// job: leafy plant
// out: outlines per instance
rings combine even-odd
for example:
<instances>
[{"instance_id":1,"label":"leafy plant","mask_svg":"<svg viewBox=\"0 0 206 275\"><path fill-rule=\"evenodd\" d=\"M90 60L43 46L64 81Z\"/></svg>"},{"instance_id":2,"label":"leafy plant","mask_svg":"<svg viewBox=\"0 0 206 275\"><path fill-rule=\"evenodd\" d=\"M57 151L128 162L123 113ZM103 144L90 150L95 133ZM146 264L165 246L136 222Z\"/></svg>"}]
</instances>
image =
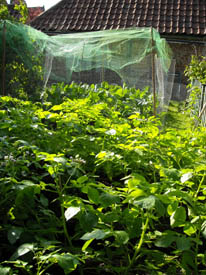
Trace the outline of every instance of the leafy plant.
<instances>
[{"instance_id":1,"label":"leafy plant","mask_svg":"<svg viewBox=\"0 0 206 275\"><path fill-rule=\"evenodd\" d=\"M78 85L73 82L70 86L59 85L48 90L43 103L34 103L9 97L0 97L0 175L0 192L3 198L0 202L0 253L1 257L0 274L55 274L59 273L70 274L178 274L203 274L206 266L205 251L206 226L205 205L206 190L205 177L206 164L205 159L205 128L179 130L172 128L162 129L159 119L150 116L151 106L150 96L147 89L143 91L113 86L104 83L100 86ZM61 91L63 98L55 96L56 91Z\"/></svg>"}]
</instances>

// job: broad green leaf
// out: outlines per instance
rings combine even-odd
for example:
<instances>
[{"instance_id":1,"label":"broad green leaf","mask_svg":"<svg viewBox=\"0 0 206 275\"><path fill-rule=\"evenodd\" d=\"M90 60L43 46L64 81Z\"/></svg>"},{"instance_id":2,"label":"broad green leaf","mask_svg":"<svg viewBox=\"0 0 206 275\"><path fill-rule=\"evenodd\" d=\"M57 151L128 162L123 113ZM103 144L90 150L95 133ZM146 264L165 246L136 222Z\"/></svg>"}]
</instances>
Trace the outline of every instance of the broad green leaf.
<instances>
[{"instance_id":1,"label":"broad green leaf","mask_svg":"<svg viewBox=\"0 0 206 275\"><path fill-rule=\"evenodd\" d=\"M187 271L187 274L192 274L195 269L196 265L194 261L195 259L195 257L194 252L186 250L185 249L182 253L182 264ZM190 268L191 266L192 270Z\"/></svg>"},{"instance_id":2,"label":"broad green leaf","mask_svg":"<svg viewBox=\"0 0 206 275\"><path fill-rule=\"evenodd\" d=\"M48 169L49 174L53 177L55 176L55 171L53 167L51 166L49 166Z\"/></svg>"},{"instance_id":3,"label":"broad green leaf","mask_svg":"<svg viewBox=\"0 0 206 275\"><path fill-rule=\"evenodd\" d=\"M164 216L164 215L166 211L165 207L161 201L156 197L155 198L155 208L159 217Z\"/></svg>"},{"instance_id":4,"label":"broad green leaf","mask_svg":"<svg viewBox=\"0 0 206 275\"><path fill-rule=\"evenodd\" d=\"M4 267L0 266L0 274L3 275L7 275L12 274L10 273L11 269L10 267Z\"/></svg>"},{"instance_id":5,"label":"broad green leaf","mask_svg":"<svg viewBox=\"0 0 206 275\"><path fill-rule=\"evenodd\" d=\"M88 177L86 176L82 176L78 178L77 181L80 185L81 184L87 181L88 179Z\"/></svg>"},{"instance_id":6,"label":"broad green leaf","mask_svg":"<svg viewBox=\"0 0 206 275\"><path fill-rule=\"evenodd\" d=\"M199 164L196 168L195 166L195 170L197 173L201 171L205 172L206 170L206 165L202 164L200 166Z\"/></svg>"},{"instance_id":7,"label":"broad green leaf","mask_svg":"<svg viewBox=\"0 0 206 275\"><path fill-rule=\"evenodd\" d=\"M67 159L62 157L54 157L53 160L54 161L58 163L65 164L67 163Z\"/></svg>"},{"instance_id":8,"label":"broad green leaf","mask_svg":"<svg viewBox=\"0 0 206 275\"><path fill-rule=\"evenodd\" d=\"M90 187L88 189L88 197L90 201L96 204L99 204L99 193L97 189Z\"/></svg>"},{"instance_id":9,"label":"broad green leaf","mask_svg":"<svg viewBox=\"0 0 206 275\"><path fill-rule=\"evenodd\" d=\"M83 240L88 240L95 239L100 240L98 239L102 239L108 234L104 231L99 229L96 229L91 232L87 233L86 233L80 238Z\"/></svg>"},{"instance_id":10,"label":"broad green leaf","mask_svg":"<svg viewBox=\"0 0 206 275\"><path fill-rule=\"evenodd\" d=\"M64 109L63 105L54 105L51 109L51 110L56 111L58 111Z\"/></svg>"},{"instance_id":11,"label":"broad green leaf","mask_svg":"<svg viewBox=\"0 0 206 275\"><path fill-rule=\"evenodd\" d=\"M177 249L182 251L186 250L190 250L191 244L191 242L189 238L183 237L177 237L176 239Z\"/></svg>"},{"instance_id":12,"label":"broad green leaf","mask_svg":"<svg viewBox=\"0 0 206 275\"><path fill-rule=\"evenodd\" d=\"M198 196L197 199L201 201L205 201L206 197L204 196Z\"/></svg>"},{"instance_id":13,"label":"broad green leaf","mask_svg":"<svg viewBox=\"0 0 206 275\"><path fill-rule=\"evenodd\" d=\"M187 181L193 177L193 173L192 172L188 172L188 173L183 174L181 178L181 183L183 183Z\"/></svg>"},{"instance_id":14,"label":"broad green leaf","mask_svg":"<svg viewBox=\"0 0 206 275\"><path fill-rule=\"evenodd\" d=\"M73 206L69 207L65 212L65 215L66 221L70 220L70 219L79 213L81 209L80 207L71 207Z\"/></svg>"},{"instance_id":15,"label":"broad green leaf","mask_svg":"<svg viewBox=\"0 0 206 275\"><path fill-rule=\"evenodd\" d=\"M105 223L111 223L118 222L121 218L121 217L118 211L117 212L113 209L112 208L111 212L103 213L101 217L101 218L104 222Z\"/></svg>"},{"instance_id":16,"label":"broad green leaf","mask_svg":"<svg viewBox=\"0 0 206 275\"><path fill-rule=\"evenodd\" d=\"M193 200L193 198L186 192L181 191L177 190L175 191L171 191L166 194L170 197L175 197L173 196L181 198L191 205L193 209L193 211L195 210L195 206Z\"/></svg>"},{"instance_id":17,"label":"broad green leaf","mask_svg":"<svg viewBox=\"0 0 206 275\"><path fill-rule=\"evenodd\" d=\"M119 245L126 244L127 244L127 243L129 240L129 236L127 232L125 231L114 231L114 234L116 241Z\"/></svg>"},{"instance_id":18,"label":"broad green leaf","mask_svg":"<svg viewBox=\"0 0 206 275\"><path fill-rule=\"evenodd\" d=\"M187 223L184 227L184 233L185 233L190 236L196 232L197 230L196 226L195 225L191 223Z\"/></svg>"},{"instance_id":19,"label":"broad green leaf","mask_svg":"<svg viewBox=\"0 0 206 275\"><path fill-rule=\"evenodd\" d=\"M184 207L178 207L175 212L173 212L170 218L170 223L172 227L180 227L185 225L186 217L186 211Z\"/></svg>"},{"instance_id":20,"label":"broad green leaf","mask_svg":"<svg viewBox=\"0 0 206 275\"><path fill-rule=\"evenodd\" d=\"M77 266L79 263L79 261L77 257L69 253L62 255L57 254L53 255L52 254L52 258L58 259L57 260L58 264L64 271L64 272L66 275L70 273L75 270Z\"/></svg>"},{"instance_id":21,"label":"broad green leaf","mask_svg":"<svg viewBox=\"0 0 206 275\"><path fill-rule=\"evenodd\" d=\"M142 175L138 174L132 174L132 177L128 180L126 180L127 185L128 183L128 188L131 189L137 187L137 186L147 184L147 182L145 178Z\"/></svg>"},{"instance_id":22,"label":"broad green leaf","mask_svg":"<svg viewBox=\"0 0 206 275\"><path fill-rule=\"evenodd\" d=\"M119 196L114 195L107 193L102 193L99 198L99 201L102 206L105 207L111 206L116 203L120 203L120 199Z\"/></svg>"},{"instance_id":23,"label":"broad green leaf","mask_svg":"<svg viewBox=\"0 0 206 275\"><path fill-rule=\"evenodd\" d=\"M149 138L153 138L157 136L159 133L159 128L154 126L150 126L149 129L148 133L147 133L149 137Z\"/></svg>"},{"instance_id":24,"label":"broad green leaf","mask_svg":"<svg viewBox=\"0 0 206 275\"><path fill-rule=\"evenodd\" d=\"M146 195L146 194L142 189L136 188L135 187L135 191L131 192L129 195L130 198L136 198L141 197Z\"/></svg>"},{"instance_id":25,"label":"broad green leaf","mask_svg":"<svg viewBox=\"0 0 206 275\"><path fill-rule=\"evenodd\" d=\"M33 186L37 185L33 182L29 180L25 180L21 181L21 185L22 183L24 186L25 187L29 186Z\"/></svg>"},{"instance_id":26,"label":"broad green leaf","mask_svg":"<svg viewBox=\"0 0 206 275\"><path fill-rule=\"evenodd\" d=\"M83 213L80 218L80 223L82 227L85 231L90 231L96 226L98 222L98 218L95 214L88 211L87 211Z\"/></svg>"},{"instance_id":27,"label":"broad green leaf","mask_svg":"<svg viewBox=\"0 0 206 275\"><path fill-rule=\"evenodd\" d=\"M150 196L149 197L137 200L134 200L133 204L136 206L139 206L145 209L150 209L155 207L155 203L156 199L154 195L153 197L152 195Z\"/></svg>"},{"instance_id":28,"label":"broad green leaf","mask_svg":"<svg viewBox=\"0 0 206 275\"><path fill-rule=\"evenodd\" d=\"M176 201L172 202L172 203L168 205L167 210L167 211L170 216L175 212L178 207L178 201Z\"/></svg>"},{"instance_id":29,"label":"broad green leaf","mask_svg":"<svg viewBox=\"0 0 206 275\"><path fill-rule=\"evenodd\" d=\"M175 241L176 237L175 238L175 233L171 231L170 231L166 233L162 233L164 234L155 242L155 246L160 247L168 248L166 247L168 247Z\"/></svg>"},{"instance_id":30,"label":"broad green leaf","mask_svg":"<svg viewBox=\"0 0 206 275\"><path fill-rule=\"evenodd\" d=\"M95 156L99 159L100 159L104 158L107 154L107 152L103 151L102 151Z\"/></svg>"},{"instance_id":31,"label":"broad green leaf","mask_svg":"<svg viewBox=\"0 0 206 275\"><path fill-rule=\"evenodd\" d=\"M33 244L28 243L24 244L19 247L18 248L15 253L11 256L10 260L15 260L20 257L26 254L31 251L33 251L34 247L34 244Z\"/></svg>"},{"instance_id":32,"label":"broad green leaf","mask_svg":"<svg viewBox=\"0 0 206 275\"><path fill-rule=\"evenodd\" d=\"M164 168L160 170L160 175L161 177L165 177L171 180L175 180L173 181L179 180L179 174L180 174L178 169L172 168Z\"/></svg>"},{"instance_id":33,"label":"broad green leaf","mask_svg":"<svg viewBox=\"0 0 206 275\"><path fill-rule=\"evenodd\" d=\"M8 239L10 243L10 244L14 244L20 237L22 233L24 230L23 228L19 227L14 227L9 230L7 236L8 234Z\"/></svg>"},{"instance_id":34,"label":"broad green leaf","mask_svg":"<svg viewBox=\"0 0 206 275\"><path fill-rule=\"evenodd\" d=\"M40 196L40 200L41 204L45 207L48 207L49 203L48 199L42 194Z\"/></svg>"}]
</instances>

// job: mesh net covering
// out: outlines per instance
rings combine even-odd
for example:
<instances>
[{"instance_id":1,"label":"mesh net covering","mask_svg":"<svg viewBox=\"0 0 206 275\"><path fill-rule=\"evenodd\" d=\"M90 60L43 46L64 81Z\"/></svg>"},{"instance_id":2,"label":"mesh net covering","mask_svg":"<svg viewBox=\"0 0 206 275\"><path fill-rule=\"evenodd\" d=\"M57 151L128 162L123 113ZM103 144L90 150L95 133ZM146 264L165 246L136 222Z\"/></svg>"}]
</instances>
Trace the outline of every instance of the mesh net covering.
<instances>
[{"instance_id":1,"label":"mesh net covering","mask_svg":"<svg viewBox=\"0 0 206 275\"><path fill-rule=\"evenodd\" d=\"M6 49L6 64L16 58L18 62L23 63L26 69L29 73L36 66L41 66L41 70L38 71L38 75L41 79L41 86L45 87L54 83L61 82L69 83L73 81L91 84L92 83L97 84L103 81L107 81L108 83L121 85L125 82L128 87L133 87L142 89L146 86L152 87L152 67L154 68L156 79L156 89L162 106L167 105L171 96L173 80L171 76L174 69L174 65L172 61L172 53L165 39L160 38L159 34L155 29L147 28L135 28L124 30L109 30L94 32L88 32L49 36L28 26L8 21L0 21L0 34L2 38L0 45L1 54ZM155 56L155 66L152 66L152 56ZM34 74L31 73L31 79ZM3 42L5 37L5 43Z\"/></svg>"}]
</instances>

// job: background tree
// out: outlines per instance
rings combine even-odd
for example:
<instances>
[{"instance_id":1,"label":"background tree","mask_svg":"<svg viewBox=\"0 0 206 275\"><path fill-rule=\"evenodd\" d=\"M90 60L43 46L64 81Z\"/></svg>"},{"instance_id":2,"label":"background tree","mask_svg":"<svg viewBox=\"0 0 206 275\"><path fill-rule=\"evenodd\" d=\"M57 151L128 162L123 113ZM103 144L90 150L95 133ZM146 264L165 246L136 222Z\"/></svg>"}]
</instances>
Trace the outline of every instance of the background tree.
<instances>
[{"instance_id":1,"label":"background tree","mask_svg":"<svg viewBox=\"0 0 206 275\"><path fill-rule=\"evenodd\" d=\"M13 5L13 9L17 11L19 15L20 16L15 17L11 15L9 10L8 5L6 0L0 0L0 20L8 20L16 22L26 23L28 18L28 10L26 2L23 0L16 0L10 1L10 4Z\"/></svg>"},{"instance_id":2,"label":"background tree","mask_svg":"<svg viewBox=\"0 0 206 275\"><path fill-rule=\"evenodd\" d=\"M9 6L5 0L0 0L0 84L0 95L9 95L23 99L31 99L33 98L38 99L41 88L42 81L42 62L40 58L28 49L28 45L25 39L28 39L27 30L24 26L18 23L25 24L27 20L28 16L28 11L27 6L24 0L18 0L12 1L13 6L12 8L17 11L17 16L12 16L10 10L11 6ZM20 58L19 51L25 53L24 58ZM16 30L12 25L13 23L16 24ZM10 23L5 21L9 19ZM32 42L35 44L35 41Z\"/></svg>"}]
</instances>

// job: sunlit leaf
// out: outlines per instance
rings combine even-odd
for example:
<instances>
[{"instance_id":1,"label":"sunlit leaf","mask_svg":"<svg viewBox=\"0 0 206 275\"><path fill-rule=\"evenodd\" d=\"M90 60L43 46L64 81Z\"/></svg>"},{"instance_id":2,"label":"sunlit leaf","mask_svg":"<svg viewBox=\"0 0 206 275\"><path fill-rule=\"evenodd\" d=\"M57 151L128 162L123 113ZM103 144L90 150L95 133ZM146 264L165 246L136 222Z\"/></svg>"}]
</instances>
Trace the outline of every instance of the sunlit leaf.
<instances>
[{"instance_id":1,"label":"sunlit leaf","mask_svg":"<svg viewBox=\"0 0 206 275\"><path fill-rule=\"evenodd\" d=\"M105 132L107 133L105 134L110 135L116 135L116 130L114 129L112 129Z\"/></svg>"},{"instance_id":2,"label":"sunlit leaf","mask_svg":"<svg viewBox=\"0 0 206 275\"><path fill-rule=\"evenodd\" d=\"M58 163L65 164L67 163L67 159L62 157L54 157L53 160L54 161Z\"/></svg>"},{"instance_id":3,"label":"sunlit leaf","mask_svg":"<svg viewBox=\"0 0 206 275\"><path fill-rule=\"evenodd\" d=\"M190 223L189 223L185 225L184 228L184 233L185 233L190 236L196 232L197 230L196 226L194 224Z\"/></svg>"},{"instance_id":4,"label":"sunlit leaf","mask_svg":"<svg viewBox=\"0 0 206 275\"><path fill-rule=\"evenodd\" d=\"M107 152L103 151L99 153L95 156L99 159L100 159L104 158L107 154Z\"/></svg>"},{"instance_id":5,"label":"sunlit leaf","mask_svg":"<svg viewBox=\"0 0 206 275\"><path fill-rule=\"evenodd\" d=\"M129 197L134 198L136 198L141 197L146 195L144 191L138 188L135 188L135 191L131 192L129 195Z\"/></svg>"},{"instance_id":6,"label":"sunlit leaf","mask_svg":"<svg viewBox=\"0 0 206 275\"><path fill-rule=\"evenodd\" d=\"M176 227L183 226L185 225L186 217L186 211L184 207L178 207L175 212L173 212L170 218L170 223L172 227Z\"/></svg>"},{"instance_id":7,"label":"sunlit leaf","mask_svg":"<svg viewBox=\"0 0 206 275\"><path fill-rule=\"evenodd\" d=\"M201 232L204 238L206 239L206 222L205 220L202 224L201 228Z\"/></svg>"},{"instance_id":8,"label":"sunlit leaf","mask_svg":"<svg viewBox=\"0 0 206 275\"><path fill-rule=\"evenodd\" d=\"M128 180L126 180L127 185L128 183L128 188L131 189L143 184L143 185L146 184L147 184L147 182L145 178L143 178L145 177L139 174L132 174L132 177Z\"/></svg>"},{"instance_id":9,"label":"sunlit leaf","mask_svg":"<svg viewBox=\"0 0 206 275\"><path fill-rule=\"evenodd\" d=\"M81 208L79 207L72 207L72 206L66 209L68 210L65 211L65 215L66 221L70 220L72 218L80 212Z\"/></svg>"},{"instance_id":10,"label":"sunlit leaf","mask_svg":"<svg viewBox=\"0 0 206 275\"><path fill-rule=\"evenodd\" d=\"M10 267L4 267L0 266L0 274L3 275L7 275L12 274L10 273L11 269Z\"/></svg>"},{"instance_id":11,"label":"sunlit leaf","mask_svg":"<svg viewBox=\"0 0 206 275\"><path fill-rule=\"evenodd\" d=\"M89 239L91 240L87 240L84 244L82 248L83 253L85 250L86 252L86 250L94 239Z\"/></svg>"},{"instance_id":12,"label":"sunlit leaf","mask_svg":"<svg viewBox=\"0 0 206 275\"><path fill-rule=\"evenodd\" d=\"M181 183L183 183L187 181L193 177L193 173L192 172L188 172L188 173L183 174L181 178Z\"/></svg>"},{"instance_id":13,"label":"sunlit leaf","mask_svg":"<svg viewBox=\"0 0 206 275\"><path fill-rule=\"evenodd\" d=\"M32 252L34 248L34 244L28 243L26 243L24 244L19 247L18 248L15 253L11 256L11 260L15 260L20 257L30 252L31 250Z\"/></svg>"},{"instance_id":14,"label":"sunlit leaf","mask_svg":"<svg viewBox=\"0 0 206 275\"><path fill-rule=\"evenodd\" d=\"M80 185L81 184L87 181L88 179L88 177L86 176L82 176L78 178L77 181Z\"/></svg>"},{"instance_id":15,"label":"sunlit leaf","mask_svg":"<svg viewBox=\"0 0 206 275\"><path fill-rule=\"evenodd\" d=\"M168 205L167 210L168 214L171 216L176 210L178 206L178 201L176 201L172 202L172 203Z\"/></svg>"},{"instance_id":16,"label":"sunlit leaf","mask_svg":"<svg viewBox=\"0 0 206 275\"><path fill-rule=\"evenodd\" d=\"M143 208L144 209L151 209L155 207L155 204L156 200L155 196L151 196L153 195L149 196L149 197L137 200L134 200L133 204L136 206L139 206Z\"/></svg>"}]
</instances>

